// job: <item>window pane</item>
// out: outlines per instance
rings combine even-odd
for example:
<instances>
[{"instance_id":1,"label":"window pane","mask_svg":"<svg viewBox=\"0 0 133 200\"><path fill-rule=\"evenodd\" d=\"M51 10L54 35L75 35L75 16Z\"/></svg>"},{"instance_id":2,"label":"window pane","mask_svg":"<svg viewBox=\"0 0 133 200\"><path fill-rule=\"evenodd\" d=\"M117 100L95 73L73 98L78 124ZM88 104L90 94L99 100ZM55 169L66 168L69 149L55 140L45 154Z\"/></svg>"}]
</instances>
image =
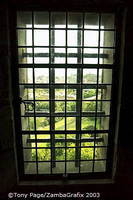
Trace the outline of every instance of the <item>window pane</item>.
<instances>
[{"instance_id":1,"label":"window pane","mask_svg":"<svg viewBox=\"0 0 133 200\"><path fill-rule=\"evenodd\" d=\"M104 29L114 29L114 14L111 14L107 13L109 14L105 13L107 14L102 14L101 17L101 27L99 28Z\"/></svg>"},{"instance_id":2,"label":"window pane","mask_svg":"<svg viewBox=\"0 0 133 200\"><path fill-rule=\"evenodd\" d=\"M41 174L50 174L51 170L50 171L51 167L51 162L41 162L39 163L38 164L38 173Z\"/></svg>"},{"instance_id":3,"label":"window pane","mask_svg":"<svg viewBox=\"0 0 133 200\"><path fill-rule=\"evenodd\" d=\"M33 100L33 89L31 88L25 88L29 86L27 85L20 85L20 98L21 96L23 100Z\"/></svg>"},{"instance_id":4,"label":"window pane","mask_svg":"<svg viewBox=\"0 0 133 200\"><path fill-rule=\"evenodd\" d=\"M74 101L67 101L67 105L65 106L67 106L66 111L69 112L76 112L76 102Z\"/></svg>"},{"instance_id":5,"label":"window pane","mask_svg":"<svg viewBox=\"0 0 133 200\"><path fill-rule=\"evenodd\" d=\"M79 31L75 30L68 30L67 35L68 33L68 38L67 45L70 46L78 46L82 45L82 34L81 36L82 32L78 30ZM80 38L79 36L80 34Z\"/></svg>"},{"instance_id":6,"label":"window pane","mask_svg":"<svg viewBox=\"0 0 133 200\"><path fill-rule=\"evenodd\" d=\"M51 149L37 149L37 153L38 161L47 161L51 160Z\"/></svg>"},{"instance_id":7,"label":"window pane","mask_svg":"<svg viewBox=\"0 0 133 200\"><path fill-rule=\"evenodd\" d=\"M106 148L99 147L95 148L95 160L100 159L107 159L107 148Z\"/></svg>"},{"instance_id":8,"label":"window pane","mask_svg":"<svg viewBox=\"0 0 133 200\"><path fill-rule=\"evenodd\" d=\"M21 64L30 64L34 61L33 60L32 48L18 48L18 63Z\"/></svg>"},{"instance_id":9,"label":"window pane","mask_svg":"<svg viewBox=\"0 0 133 200\"><path fill-rule=\"evenodd\" d=\"M35 106L35 108L36 112L49 113L49 101L36 101Z\"/></svg>"},{"instance_id":10,"label":"window pane","mask_svg":"<svg viewBox=\"0 0 133 200\"><path fill-rule=\"evenodd\" d=\"M109 130L109 117L99 117L98 119L97 117L96 124L96 129L99 130Z\"/></svg>"},{"instance_id":11,"label":"window pane","mask_svg":"<svg viewBox=\"0 0 133 200\"><path fill-rule=\"evenodd\" d=\"M102 111L106 114L104 115L109 115L110 113L110 106L111 102L109 101L98 101L97 105L97 109L98 111Z\"/></svg>"},{"instance_id":12,"label":"window pane","mask_svg":"<svg viewBox=\"0 0 133 200\"><path fill-rule=\"evenodd\" d=\"M27 27L31 28L32 26L32 12L27 12L21 11L23 12L20 11L18 12L17 13L17 27L29 28Z\"/></svg>"},{"instance_id":13,"label":"window pane","mask_svg":"<svg viewBox=\"0 0 133 200\"><path fill-rule=\"evenodd\" d=\"M96 102L94 101L82 101L82 112L95 112L96 110Z\"/></svg>"},{"instance_id":14,"label":"window pane","mask_svg":"<svg viewBox=\"0 0 133 200\"><path fill-rule=\"evenodd\" d=\"M84 46L93 47L93 46L96 47L98 46L98 31L84 31Z\"/></svg>"},{"instance_id":15,"label":"window pane","mask_svg":"<svg viewBox=\"0 0 133 200\"><path fill-rule=\"evenodd\" d=\"M113 49L109 49L103 48L105 49L100 48L100 54L104 56L101 58L100 59L100 64L113 64L114 62L114 50Z\"/></svg>"},{"instance_id":16,"label":"window pane","mask_svg":"<svg viewBox=\"0 0 133 200\"><path fill-rule=\"evenodd\" d=\"M93 157L94 149L92 148L81 148L81 160L89 160L93 159Z\"/></svg>"},{"instance_id":17,"label":"window pane","mask_svg":"<svg viewBox=\"0 0 133 200\"><path fill-rule=\"evenodd\" d=\"M55 89L55 99L58 100L64 100L65 98L65 89Z\"/></svg>"},{"instance_id":18,"label":"window pane","mask_svg":"<svg viewBox=\"0 0 133 200\"><path fill-rule=\"evenodd\" d=\"M49 69L47 68L35 68L34 71L35 69L34 73L35 71L35 83L49 83Z\"/></svg>"},{"instance_id":19,"label":"window pane","mask_svg":"<svg viewBox=\"0 0 133 200\"><path fill-rule=\"evenodd\" d=\"M35 129L34 126L34 118L32 117L21 117L21 122L22 130L25 131L33 131Z\"/></svg>"},{"instance_id":20,"label":"window pane","mask_svg":"<svg viewBox=\"0 0 133 200\"><path fill-rule=\"evenodd\" d=\"M49 26L49 16L48 12L34 12L34 27L37 28L48 28Z\"/></svg>"},{"instance_id":21,"label":"window pane","mask_svg":"<svg viewBox=\"0 0 133 200\"><path fill-rule=\"evenodd\" d=\"M110 85L106 85L105 88L106 89L98 89L98 100L110 100L111 98L111 86Z\"/></svg>"},{"instance_id":22,"label":"window pane","mask_svg":"<svg viewBox=\"0 0 133 200\"><path fill-rule=\"evenodd\" d=\"M65 149L63 148L57 148L59 149L55 149L56 160L65 160Z\"/></svg>"},{"instance_id":23,"label":"window pane","mask_svg":"<svg viewBox=\"0 0 133 200\"><path fill-rule=\"evenodd\" d=\"M75 160L75 148L67 148L67 160Z\"/></svg>"},{"instance_id":24,"label":"window pane","mask_svg":"<svg viewBox=\"0 0 133 200\"><path fill-rule=\"evenodd\" d=\"M23 136L22 134L22 139L23 147L26 148L26 147L31 148L35 147L35 142L30 143L32 142L28 141L31 139L35 139L35 135L33 134L24 134Z\"/></svg>"},{"instance_id":25,"label":"window pane","mask_svg":"<svg viewBox=\"0 0 133 200\"><path fill-rule=\"evenodd\" d=\"M34 45L37 46L48 46L49 44L49 30L34 30Z\"/></svg>"},{"instance_id":26,"label":"window pane","mask_svg":"<svg viewBox=\"0 0 133 200\"><path fill-rule=\"evenodd\" d=\"M65 130L65 118L63 117L55 117L55 130Z\"/></svg>"},{"instance_id":27,"label":"window pane","mask_svg":"<svg viewBox=\"0 0 133 200\"><path fill-rule=\"evenodd\" d=\"M95 100L96 98L96 89L83 89L82 92L82 96L83 100Z\"/></svg>"},{"instance_id":28,"label":"window pane","mask_svg":"<svg viewBox=\"0 0 133 200\"><path fill-rule=\"evenodd\" d=\"M79 173L79 168L77 167L75 167L75 161L71 162L73 161L65 163L67 164L67 170L66 168L67 172L68 173Z\"/></svg>"},{"instance_id":29,"label":"window pane","mask_svg":"<svg viewBox=\"0 0 133 200\"><path fill-rule=\"evenodd\" d=\"M81 62L82 52L81 48L68 48L67 51L67 63L72 64L82 63Z\"/></svg>"},{"instance_id":30,"label":"window pane","mask_svg":"<svg viewBox=\"0 0 133 200\"><path fill-rule=\"evenodd\" d=\"M105 172L106 170L106 161L95 161L94 164L94 172Z\"/></svg>"},{"instance_id":31,"label":"window pane","mask_svg":"<svg viewBox=\"0 0 133 200\"><path fill-rule=\"evenodd\" d=\"M32 162L28 163L26 163L28 162L24 163L24 173L27 174L36 174L37 172L36 165L37 164L33 162L32 164Z\"/></svg>"},{"instance_id":32,"label":"window pane","mask_svg":"<svg viewBox=\"0 0 133 200\"><path fill-rule=\"evenodd\" d=\"M53 30L55 31L51 31L51 45L56 46L65 46L66 44L66 35L65 30Z\"/></svg>"},{"instance_id":33,"label":"window pane","mask_svg":"<svg viewBox=\"0 0 133 200\"><path fill-rule=\"evenodd\" d=\"M38 64L39 63L49 63L49 49L47 48L34 48L34 63Z\"/></svg>"},{"instance_id":34,"label":"window pane","mask_svg":"<svg viewBox=\"0 0 133 200\"><path fill-rule=\"evenodd\" d=\"M52 12L51 15L51 26L54 28L65 28L66 26L65 12L59 12L61 13L57 12Z\"/></svg>"},{"instance_id":35,"label":"window pane","mask_svg":"<svg viewBox=\"0 0 133 200\"><path fill-rule=\"evenodd\" d=\"M55 111L56 113L65 112L65 102L63 101L55 101Z\"/></svg>"},{"instance_id":36,"label":"window pane","mask_svg":"<svg viewBox=\"0 0 133 200\"><path fill-rule=\"evenodd\" d=\"M93 84L96 84L97 82L97 69L83 69L83 83L91 84L89 83Z\"/></svg>"},{"instance_id":37,"label":"window pane","mask_svg":"<svg viewBox=\"0 0 133 200\"><path fill-rule=\"evenodd\" d=\"M31 68L19 68L19 83L23 84L24 83L33 83L33 69Z\"/></svg>"},{"instance_id":38,"label":"window pane","mask_svg":"<svg viewBox=\"0 0 133 200\"><path fill-rule=\"evenodd\" d=\"M18 32L18 46L31 46L32 44L32 30L25 30L21 29L23 30L18 30L17 34Z\"/></svg>"},{"instance_id":39,"label":"window pane","mask_svg":"<svg viewBox=\"0 0 133 200\"><path fill-rule=\"evenodd\" d=\"M49 130L50 128L50 124L49 126L50 121L49 123L49 117L36 117L36 129L39 130Z\"/></svg>"},{"instance_id":40,"label":"window pane","mask_svg":"<svg viewBox=\"0 0 133 200\"><path fill-rule=\"evenodd\" d=\"M35 99L38 100L49 100L49 89L40 89L36 88L35 91Z\"/></svg>"},{"instance_id":41,"label":"window pane","mask_svg":"<svg viewBox=\"0 0 133 200\"><path fill-rule=\"evenodd\" d=\"M112 69L99 69L99 83L102 84L111 84L112 82Z\"/></svg>"},{"instance_id":42,"label":"window pane","mask_svg":"<svg viewBox=\"0 0 133 200\"><path fill-rule=\"evenodd\" d=\"M112 31L101 31L100 34L100 38L101 36L100 41L100 46L109 47L113 47L114 45L114 32Z\"/></svg>"},{"instance_id":43,"label":"window pane","mask_svg":"<svg viewBox=\"0 0 133 200\"><path fill-rule=\"evenodd\" d=\"M66 53L64 52L66 52L65 48L52 48L51 51L51 62L57 64L65 63L66 59Z\"/></svg>"},{"instance_id":44,"label":"window pane","mask_svg":"<svg viewBox=\"0 0 133 200\"><path fill-rule=\"evenodd\" d=\"M95 128L95 118L93 117L82 117L81 124L81 129L84 130L94 130Z\"/></svg>"},{"instance_id":45,"label":"window pane","mask_svg":"<svg viewBox=\"0 0 133 200\"><path fill-rule=\"evenodd\" d=\"M84 64L97 64L98 62L98 49L96 48L84 48L83 60Z\"/></svg>"},{"instance_id":46,"label":"window pane","mask_svg":"<svg viewBox=\"0 0 133 200\"><path fill-rule=\"evenodd\" d=\"M67 119L66 124L67 122L66 126L67 130L76 130L76 117L67 117Z\"/></svg>"},{"instance_id":47,"label":"window pane","mask_svg":"<svg viewBox=\"0 0 133 200\"><path fill-rule=\"evenodd\" d=\"M65 83L65 68L60 68L62 69L58 68L55 68L55 83Z\"/></svg>"},{"instance_id":48,"label":"window pane","mask_svg":"<svg viewBox=\"0 0 133 200\"><path fill-rule=\"evenodd\" d=\"M84 173L92 172L93 164L93 162L91 161L82 161L80 165L81 167L80 166L80 171Z\"/></svg>"},{"instance_id":49,"label":"window pane","mask_svg":"<svg viewBox=\"0 0 133 200\"><path fill-rule=\"evenodd\" d=\"M68 13L68 28L81 28L83 26L82 15L81 13Z\"/></svg>"},{"instance_id":50,"label":"window pane","mask_svg":"<svg viewBox=\"0 0 133 200\"><path fill-rule=\"evenodd\" d=\"M24 159L24 161L36 161L36 150L34 149L23 149Z\"/></svg>"},{"instance_id":51,"label":"window pane","mask_svg":"<svg viewBox=\"0 0 133 200\"><path fill-rule=\"evenodd\" d=\"M67 72L67 83L77 83L77 69L70 69L72 68L69 69L68 67Z\"/></svg>"},{"instance_id":52,"label":"window pane","mask_svg":"<svg viewBox=\"0 0 133 200\"><path fill-rule=\"evenodd\" d=\"M76 89L67 89L67 100L75 100L76 98L76 91L77 93Z\"/></svg>"},{"instance_id":53,"label":"window pane","mask_svg":"<svg viewBox=\"0 0 133 200\"><path fill-rule=\"evenodd\" d=\"M98 14L92 13L86 13L85 16L85 21L84 28L85 28L88 29L86 28L91 29L98 29L99 27L99 19Z\"/></svg>"}]
</instances>

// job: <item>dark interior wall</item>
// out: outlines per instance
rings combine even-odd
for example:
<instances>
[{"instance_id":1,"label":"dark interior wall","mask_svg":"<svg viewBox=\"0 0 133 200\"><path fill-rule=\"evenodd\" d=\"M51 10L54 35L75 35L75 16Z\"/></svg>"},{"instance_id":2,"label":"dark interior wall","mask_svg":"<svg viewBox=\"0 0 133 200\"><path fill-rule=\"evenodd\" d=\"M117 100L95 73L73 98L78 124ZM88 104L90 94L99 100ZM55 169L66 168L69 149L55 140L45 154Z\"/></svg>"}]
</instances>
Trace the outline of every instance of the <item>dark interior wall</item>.
<instances>
[{"instance_id":1,"label":"dark interior wall","mask_svg":"<svg viewBox=\"0 0 133 200\"><path fill-rule=\"evenodd\" d=\"M11 0L7 2L0 2L0 194L5 193L12 190L16 191L17 190L21 192L34 190L35 191L57 191L61 192L62 190L69 191L84 191L88 192L97 191L101 192L105 199L115 199L115 197L120 197L125 200L132 199L131 192L132 187L133 183L133 167L132 134L133 112L132 101L133 103L133 97L132 93L133 89L133 75L132 58L133 36L133 3L129 1L111 0L71 0L66 1L56 0L47 1L40 0L36 1L28 0L19 1L15 0ZM13 122L13 118L11 84L11 74L10 72L11 66L12 48L10 38L10 29L9 31L10 20L9 13L12 13L14 8L21 7L25 7L30 8L35 6L44 8L49 9L55 9L57 10L62 8L67 9L84 9L88 8L93 7L97 10L102 7L102 9L110 8L117 9L122 5L127 7L126 31L125 40L126 43L124 53L125 58L124 63L123 84L122 91L121 112L120 116L118 148L118 163L117 168L116 179L115 184L95 185L88 185L76 187L77 188L66 186L64 189L64 186L52 187L26 187L17 187L17 179L15 158L13 129L14 125Z\"/></svg>"}]
</instances>

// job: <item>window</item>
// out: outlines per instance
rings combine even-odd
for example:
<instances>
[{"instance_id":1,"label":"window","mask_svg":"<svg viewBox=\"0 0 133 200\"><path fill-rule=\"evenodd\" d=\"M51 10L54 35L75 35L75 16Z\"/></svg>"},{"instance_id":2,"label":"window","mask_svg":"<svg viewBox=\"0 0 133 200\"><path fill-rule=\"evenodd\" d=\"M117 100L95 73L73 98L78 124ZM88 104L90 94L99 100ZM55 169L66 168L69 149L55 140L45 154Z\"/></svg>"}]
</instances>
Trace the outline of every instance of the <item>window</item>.
<instances>
[{"instance_id":1,"label":"window","mask_svg":"<svg viewBox=\"0 0 133 200\"><path fill-rule=\"evenodd\" d=\"M65 12L45 12L41 11L35 12L23 12L19 11L17 15L17 25L16 29L17 33L18 66L19 76L19 95L21 100L20 109L21 128L20 132L21 150L23 157L18 159L22 160L23 166L21 166L22 174L27 175L31 174L36 175L57 176L61 175L66 176L82 176L87 174L89 178L90 175L99 173L103 174L110 173L111 154L113 135L110 124L113 110L112 101L112 92L113 80L112 76L115 65L114 55L115 51L115 37L114 14L109 14L105 13L101 14L97 13Z\"/></svg>"}]
</instances>

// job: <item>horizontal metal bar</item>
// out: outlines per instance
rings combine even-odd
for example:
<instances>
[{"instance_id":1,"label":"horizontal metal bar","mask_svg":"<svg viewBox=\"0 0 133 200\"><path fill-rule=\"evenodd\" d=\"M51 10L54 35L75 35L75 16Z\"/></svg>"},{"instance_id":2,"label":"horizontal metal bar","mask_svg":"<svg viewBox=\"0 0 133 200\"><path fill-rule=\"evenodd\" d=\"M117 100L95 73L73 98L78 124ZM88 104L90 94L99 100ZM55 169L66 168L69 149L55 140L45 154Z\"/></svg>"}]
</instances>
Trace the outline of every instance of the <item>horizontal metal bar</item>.
<instances>
[{"instance_id":1,"label":"horizontal metal bar","mask_svg":"<svg viewBox=\"0 0 133 200\"><path fill-rule=\"evenodd\" d=\"M71 88L75 89L79 88L79 85L83 86L82 87L82 89L97 89L97 88L98 87L98 89L104 89L108 88L106 87L112 85L110 84L98 84L99 85L97 86L97 84L86 84L87 83L83 84L66 84L62 83L58 84L54 83L56 84L53 83L52 85L50 82L50 86L56 89L65 89L65 86L67 86L67 89ZM35 89L38 88L49 88L49 84L36 84L34 85ZM33 84L19 84L23 86L24 86L25 89L29 88L33 88Z\"/></svg>"},{"instance_id":2,"label":"horizontal metal bar","mask_svg":"<svg viewBox=\"0 0 133 200\"><path fill-rule=\"evenodd\" d=\"M98 142L103 142L103 138L101 137L95 137L97 138L93 137L89 137L91 138L82 138L81 140L77 139L71 139L73 138L69 139L65 139L61 138L55 139L54 140L55 143L60 142L71 142L76 143L77 141L82 142L95 142L93 141ZM38 143L49 142L50 144L51 140L49 139L27 139L27 143L33 143L37 142Z\"/></svg>"},{"instance_id":3,"label":"horizontal metal bar","mask_svg":"<svg viewBox=\"0 0 133 200\"><path fill-rule=\"evenodd\" d=\"M110 132L110 130L108 129L104 129L106 130L79 130L81 131L74 130L76 131L72 130L61 130L63 131L59 130L53 130L47 131L49 130L44 131L43 129L43 131L39 130L32 130L34 131L26 130L22 130L21 133L22 135L26 135L29 134L33 135L35 134L40 135L45 134L43 135L52 134L59 134L57 135L62 134L75 134L79 133L80 134L85 134L83 133L88 134L109 134Z\"/></svg>"},{"instance_id":4,"label":"horizontal metal bar","mask_svg":"<svg viewBox=\"0 0 133 200\"><path fill-rule=\"evenodd\" d=\"M76 114L76 112L71 113L67 112L66 113L66 114L62 112L58 113L60 112L56 113L55 113L52 115L51 116L57 116L66 117L64 116L68 117L73 116L73 117L77 117L80 116ZM36 111L35 114L36 117L40 117L49 116L51 115L49 113L45 112ZM95 117L96 116L96 112L94 111L90 111L92 112L84 112L83 111L82 116L92 117ZM26 111L24 116L22 117L34 117L34 111ZM103 111L97 111L97 117L105 117L105 112Z\"/></svg>"},{"instance_id":5,"label":"horizontal metal bar","mask_svg":"<svg viewBox=\"0 0 133 200\"><path fill-rule=\"evenodd\" d=\"M89 53L84 53L83 56L85 58L98 58L98 54L100 58L104 58L108 59L109 55L108 54L104 54L103 52L103 54ZM34 53L34 57L49 57L49 53ZM55 53L51 55L54 57L64 57L65 59L66 54L64 53ZM68 52L67 57L74 57L78 58L80 55L81 54L75 53L69 53ZM22 57L33 57L33 54L31 53L24 53L23 52Z\"/></svg>"}]
</instances>

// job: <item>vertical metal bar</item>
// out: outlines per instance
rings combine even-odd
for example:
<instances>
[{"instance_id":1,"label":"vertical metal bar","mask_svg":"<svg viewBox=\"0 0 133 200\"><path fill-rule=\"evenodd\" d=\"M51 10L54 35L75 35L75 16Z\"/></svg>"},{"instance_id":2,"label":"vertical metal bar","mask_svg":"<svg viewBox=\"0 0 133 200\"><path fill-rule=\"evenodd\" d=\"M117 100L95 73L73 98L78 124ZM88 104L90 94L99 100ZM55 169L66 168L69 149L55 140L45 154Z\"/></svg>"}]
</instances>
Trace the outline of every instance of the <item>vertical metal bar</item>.
<instances>
[{"instance_id":1,"label":"vertical metal bar","mask_svg":"<svg viewBox=\"0 0 133 200\"><path fill-rule=\"evenodd\" d=\"M38 175L38 159L37 144L37 139L36 124L36 117L35 102L36 98L35 97L35 72L34 67L35 69L34 62L34 14L32 10L32 46L33 60L33 94L34 108L34 123L35 133L35 137L36 143L35 141L36 155L36 161L37 173Z\"/></svg>"},{"instance_id":2,"label":"vertical metal bar","mask_svg":"<svg viewBox=\"0 0 133 200\"><path fill-rule=\"evenodd\" d=\"M97 123L97 118L98 114L97 116L98 102L98 95L99 81L99 69L100 59L99 61L100 57L99 54L100 56L100 31L101 19L101 15L99 12L99 28L98 33L99 31L98 38L98 61L97 74L97 78L96 93L96 105L95 120L95 129L94 138L94 142L93 157L93 165L92 172L94 172L95 159L95 155L96 147L95 149L96 141L96 137Z\"/></svg>"}]
</instances>

